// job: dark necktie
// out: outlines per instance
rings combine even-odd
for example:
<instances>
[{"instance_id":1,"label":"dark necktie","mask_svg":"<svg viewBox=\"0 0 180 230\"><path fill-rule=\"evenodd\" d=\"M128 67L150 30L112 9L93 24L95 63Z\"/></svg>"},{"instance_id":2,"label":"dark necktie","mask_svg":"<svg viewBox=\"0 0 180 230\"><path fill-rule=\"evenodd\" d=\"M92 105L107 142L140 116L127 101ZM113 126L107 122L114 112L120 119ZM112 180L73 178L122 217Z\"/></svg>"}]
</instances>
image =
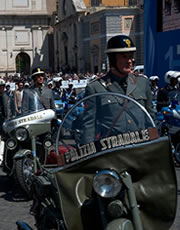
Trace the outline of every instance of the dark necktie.
<instances>
[{"instance_id":1,"label":"dark necktie","mask_svg":"<svg viewBox=\"0 0 180 230\"><path fill-rule=\"evenodd\" d=\"M126 79L122 79L119 84L123 90L124 92L125 93L126 93L127 87L127 83Z\"/></svg>"},{"instance_id":2,"label":"dark necktie","mask_svg":"<svg viewBox=\"0 0 180 230\"><path fill-rule=\"evenodd\" d=\"M39 88L39 93L41 96L42 92L42 88Z\"/></svg>"}]
</instances>

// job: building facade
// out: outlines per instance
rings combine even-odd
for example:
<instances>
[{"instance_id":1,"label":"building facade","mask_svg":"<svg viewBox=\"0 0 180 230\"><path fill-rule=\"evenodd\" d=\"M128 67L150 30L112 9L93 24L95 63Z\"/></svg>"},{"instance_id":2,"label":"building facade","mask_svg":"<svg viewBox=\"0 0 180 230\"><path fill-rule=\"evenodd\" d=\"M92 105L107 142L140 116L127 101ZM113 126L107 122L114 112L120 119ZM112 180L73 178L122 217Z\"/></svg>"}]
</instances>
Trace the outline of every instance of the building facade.
<instances>
[{"instance_id":1,"label":"building facade","mask_svg":"<svg viewBox=\"0 0 180 230\"><path fill-rule=\"evenodd\" d=\"M105 53L107 41L113 36L119 34L125 34L130 36L134 41L137 47L136 64L143 64L143 12L140 1L126 0L116 0L112 1L108 0L71 0L67 1L59 0L59 3L57 19L55 26L55 69L69 69L78 72L92 72L96 73L108 70L108 61Z\"/></svg>"},{"instance_id":2,"label":"building facade","mask_svg":"<svg viewBox=\"0 0 180 230\"><path fill-rule=\"evenodd\" d=\"M56 0L0 0L0 75L10 75L15 73L19 73L30 74L32 69L37 66L42 66L40 67L49 70L53 70L53 59L54 55L52 51L53 42L52 35L52 30L50 26L50 18L52 14L56 9Z\"/></svg>"}]
</instances>

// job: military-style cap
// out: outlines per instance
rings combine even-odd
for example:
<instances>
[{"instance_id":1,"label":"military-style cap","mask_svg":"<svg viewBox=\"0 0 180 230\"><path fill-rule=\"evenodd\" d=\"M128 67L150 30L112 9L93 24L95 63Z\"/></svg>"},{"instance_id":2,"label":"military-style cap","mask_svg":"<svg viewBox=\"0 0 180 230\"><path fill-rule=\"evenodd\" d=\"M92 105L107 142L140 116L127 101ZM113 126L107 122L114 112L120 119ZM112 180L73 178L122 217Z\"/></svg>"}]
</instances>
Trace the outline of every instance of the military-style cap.
<instances>
[{"instance_id":1,"label":"military-style cap","mask_svg":"<svg viewBox=\"0 0 180 230\"><path fill-rule=\"evenodd\" d=\"M135 52L136 50L136 48L132 40L128 36L124 35L118 35L113 37L108 41L106 53L108 54L111 53L129 52Z\"/></svg>"},{"instance_id":2,"label":"military-style cap","mask_svg":"<svg viewBox=\"0 0 180 230\"><path fill-rule=\"evenodd\" d=\"M39 67L35 68L32 70L32 75L31 76L33 80L35 76L41 74L45 75L43 74L45 74L44 70L43 70Z\"/></svg>"}]
</instances>

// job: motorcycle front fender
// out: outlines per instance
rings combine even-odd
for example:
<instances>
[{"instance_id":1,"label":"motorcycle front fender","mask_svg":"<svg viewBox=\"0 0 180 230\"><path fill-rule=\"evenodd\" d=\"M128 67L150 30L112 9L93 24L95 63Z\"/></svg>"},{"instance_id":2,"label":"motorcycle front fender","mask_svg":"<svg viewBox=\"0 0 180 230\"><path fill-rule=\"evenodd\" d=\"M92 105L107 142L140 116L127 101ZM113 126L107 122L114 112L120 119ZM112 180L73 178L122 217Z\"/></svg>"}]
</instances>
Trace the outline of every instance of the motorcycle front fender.
<instances>
[{"instance_id":1,"label":"motorcycle front fender","mask_svg":"<svg viewBox=\"0 0 180 230\"><path fill-rule=\"evenodd\" d=\"M15 160L25 157L29 155L33 155L32 154L31 150L27 149L21 149L20 151L19 149L13 157L13 160Z\"/></svg>"},{"instance_id":2,"label":"motorcycle front fender","mask_svg":"<svg viewBox=\"0 0 180 230\"><path fill-rule=\"evenodd\" d=\"M130 220L123 218L118 218L120 219L116 219L110 222L105 229L106 230L134 230L134 228L132 222Z\"/></svg>"}]
</instances>

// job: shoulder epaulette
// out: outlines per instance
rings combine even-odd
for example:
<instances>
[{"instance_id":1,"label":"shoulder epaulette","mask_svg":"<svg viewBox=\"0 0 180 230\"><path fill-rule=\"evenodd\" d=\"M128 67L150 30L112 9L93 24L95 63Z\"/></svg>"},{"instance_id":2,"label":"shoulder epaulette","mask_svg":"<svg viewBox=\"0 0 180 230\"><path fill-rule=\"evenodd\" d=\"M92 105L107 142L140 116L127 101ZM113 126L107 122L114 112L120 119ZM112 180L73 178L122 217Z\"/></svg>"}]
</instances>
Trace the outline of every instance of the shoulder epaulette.
<instances>
[{"instance_id":1,"label":"shoulder epaulette","mask_svg":"<svg viewBox=\"0 0 180 230\"><path fill-rule=\"evenodd\" d=\"M90 84L94 82L98 81L104 77L105 76L101 76L101 77L94 78L94 79L89 81L88 84Z\"/></svg>"},{"instance_id":2,"label":"shoulder epaulette","mask_svg":"<svg viewBox=\"0 0 180 230\"><path fill-rule=\"evenodd\" d=\"M142 77L148 79L148 77L146 75L142 74L138 74L134 76L138 77Z\"/></svg>"}]
</instances>

